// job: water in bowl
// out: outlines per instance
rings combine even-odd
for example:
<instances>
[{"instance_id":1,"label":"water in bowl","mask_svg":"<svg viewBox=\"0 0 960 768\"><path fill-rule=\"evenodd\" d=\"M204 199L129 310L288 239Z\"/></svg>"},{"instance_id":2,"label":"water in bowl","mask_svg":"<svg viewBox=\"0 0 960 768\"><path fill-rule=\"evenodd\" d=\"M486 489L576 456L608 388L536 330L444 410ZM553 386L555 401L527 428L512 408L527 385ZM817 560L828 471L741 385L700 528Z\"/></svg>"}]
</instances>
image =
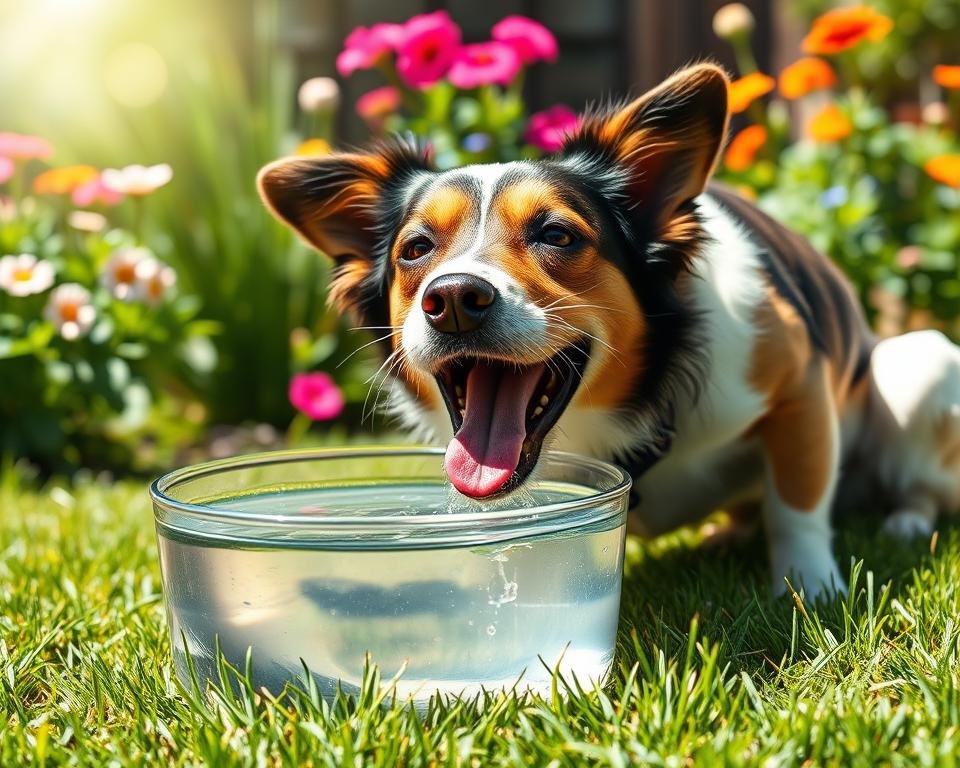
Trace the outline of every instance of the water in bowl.
<instances>
[{"instance_id":1,"label":"water in bowl","mask_svg":"<svg viewBox=\"0 0 960 768\"><path fill-rule=\"evenodd\" d=\"M539 533L535 524L523 538L485 546L430 548L404 546L403 540L364 550L362 543L321 549L278 540L251 545L257 533L232 525L225 540L217 521L192 521L193 530L158 530L176 667L182 679L187 676L186 653L190 654L199 677L213 679L216 636L226 659L241 669L248 648L252 648L254 682L277 692L286 681L301 681L306 664L323 693L330 696L339 681L345 691L357 688L367 652L386 678L402 671L397 693L423 700L435 692L458 695L513 686L548 694L553 668L586 686L602 682L609 670L617 627L624 526L616 519L568 531ZM289 516L336 515L356 517L389 509L434 517L451 512L448 486L440 483L289 491L217 501L209 506ZM582 497L587 489L578 486L542 484L524 500L530 506Z\"/></svg>"}]
</instances>

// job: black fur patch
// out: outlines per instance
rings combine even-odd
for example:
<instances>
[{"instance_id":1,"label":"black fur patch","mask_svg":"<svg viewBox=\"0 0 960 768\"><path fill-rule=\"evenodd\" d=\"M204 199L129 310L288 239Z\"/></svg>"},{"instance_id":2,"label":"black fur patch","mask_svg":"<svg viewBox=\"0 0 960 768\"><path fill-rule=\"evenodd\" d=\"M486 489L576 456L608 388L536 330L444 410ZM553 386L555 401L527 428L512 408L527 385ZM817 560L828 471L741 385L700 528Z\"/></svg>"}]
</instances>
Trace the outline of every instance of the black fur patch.
<instances>
[{"instance_id":1,"label":"black fur patch","mask_svg":"<svg viewBox=\"0 0 960 768\"><path fill-rule=\"evenodd\" d=\"M355 293L355 308L362 325L384 327L389 326L389 288L393 278L393 270L390 255L396 235L407 212L417 201L419 195L435 171L428 148L419 140L410 135L404 137L393 137L373 145L369 151L384 158L390 169L388 181L383 186L374 216L374 246L369 256L373 263L370 273L358 286ZM379 343L385 354L391 353L390 336Z\"/></svg>"},{"instance_id":2,"label":"black fur patch","mask_svg":"<svg viewBox=\"0 0 960 768\"><path fill-rule=\"evenodd\" d=\"M684 302L678 290L681 274L696 280L688 273L700 246L707 238L704 232L695 248L680 250L670 244L659 242L647 224L648 218L635 216L635 208L626 189L626 177L601 148L590 152L581 140L572 152L565 151L553 167L566 176L566 182L588 197L600 212L601 230L606 237L602 254L623 272L643 312L647 326L646 344L642 354L644 369L630 400L622 408L625 415L640 416L651 428L636 436L637 442L630 454L617 457L618 462L636 477L655 463L667 450L672 440L677 401L683 394L695 402L698 398L709 367L702 339L702 319L696 310ZM692 201L682 213L699 217Z\"/></svg>"}]
</instances>

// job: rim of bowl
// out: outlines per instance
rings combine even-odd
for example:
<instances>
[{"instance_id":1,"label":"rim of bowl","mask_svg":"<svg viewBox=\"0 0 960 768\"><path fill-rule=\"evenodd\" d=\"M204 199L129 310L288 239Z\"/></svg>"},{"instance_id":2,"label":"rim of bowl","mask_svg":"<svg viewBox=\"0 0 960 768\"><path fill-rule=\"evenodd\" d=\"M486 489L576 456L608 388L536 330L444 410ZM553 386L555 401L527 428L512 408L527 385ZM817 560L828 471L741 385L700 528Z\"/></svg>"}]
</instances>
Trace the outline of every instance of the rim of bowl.
<instances>
[{"instance_id":1,"label":"rim of bowl","mask_svg":"<svg viewBox=\"0 0 960 768\"><path fill-rule=\"evenodd\" d=\"M180 468L160 476L150 484L150 494L155 507L155 518L159 517L158 508L210 521L303 530L325 530L342 534L383 531L387 527L399 532L441 528L447 534L481 524L497 523L501 530L512 521L521 527L529 525L531 519L555 519L593 506L601 514L573 520L571 527L579 527L617 513L610 509L619 497L625 497L633 481L621 467L601 460L561 451L545 451L542 458L555 462L568 462L608 478L610 486L573 499L526 507L515 507L494 511L475 511L431 516L386 514L334 517L255 513L179 501L167 495L167 490L179 483L226 471L295 462L371 458L444 456L445 449L433 446L384 445L333 448L293 449L257 453L209 461Z\"/></svg>"}]
</instances>

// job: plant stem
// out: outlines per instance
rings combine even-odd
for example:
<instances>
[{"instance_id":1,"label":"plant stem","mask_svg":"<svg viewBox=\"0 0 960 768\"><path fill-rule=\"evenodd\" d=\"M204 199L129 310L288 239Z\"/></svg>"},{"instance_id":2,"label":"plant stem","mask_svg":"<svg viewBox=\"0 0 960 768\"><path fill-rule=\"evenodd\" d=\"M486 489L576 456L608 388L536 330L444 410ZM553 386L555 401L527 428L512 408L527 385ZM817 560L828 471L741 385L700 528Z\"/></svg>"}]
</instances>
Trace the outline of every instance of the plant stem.
<instances>
[{"instance_id":1,"label":"plant stem","mask_svg":"<svg viewBox=\"0 0 960 768\"><path fill-rule=\"evenodd\" d=\"M760 70L751 49L749 34L738 35L730 40L741 76L744 76Z\"/></svg>"},{"instance_id":2,"label":"plant stem","mask_svg":"<svg viewBox=\"0 0 960 768\"><path fill-rule=\"evenodd\" d=\"M136 245L140 246L144 244L143 236L144 216L144 197L139 196L132 196L133 212L132 231L134 235Z\"/></svg>"},{"instance_id":3,"label":"plant stem","mask_svg":"<svg viewBox=\"0 0 960 768\"><path fill-rule=\"evenodd\" d=\"M299 444L309 430L312 423L311 419L302 413L298 412L291 421L286 434L286 440L287 446L295 446Z\"/></svg>"}]
</instances>

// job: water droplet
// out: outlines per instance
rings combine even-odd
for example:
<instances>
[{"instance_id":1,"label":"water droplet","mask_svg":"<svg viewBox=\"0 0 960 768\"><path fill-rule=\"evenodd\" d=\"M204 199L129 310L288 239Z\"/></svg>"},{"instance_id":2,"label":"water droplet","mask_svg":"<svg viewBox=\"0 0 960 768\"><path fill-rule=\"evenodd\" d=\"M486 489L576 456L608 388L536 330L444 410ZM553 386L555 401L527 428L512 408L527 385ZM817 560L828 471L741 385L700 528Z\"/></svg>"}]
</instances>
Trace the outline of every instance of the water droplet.
<instances>
[{"instance_id":1,"label":"water droplet","mask_svg":"<svg viewBox=\"0 0 960 768\"><path fill-rule=\"evenodd\" d=\"M493 637L496 633L497 630L495 624L491 624L486 627L486 632L489 637Z\"/></svg>"}]
</instances>

